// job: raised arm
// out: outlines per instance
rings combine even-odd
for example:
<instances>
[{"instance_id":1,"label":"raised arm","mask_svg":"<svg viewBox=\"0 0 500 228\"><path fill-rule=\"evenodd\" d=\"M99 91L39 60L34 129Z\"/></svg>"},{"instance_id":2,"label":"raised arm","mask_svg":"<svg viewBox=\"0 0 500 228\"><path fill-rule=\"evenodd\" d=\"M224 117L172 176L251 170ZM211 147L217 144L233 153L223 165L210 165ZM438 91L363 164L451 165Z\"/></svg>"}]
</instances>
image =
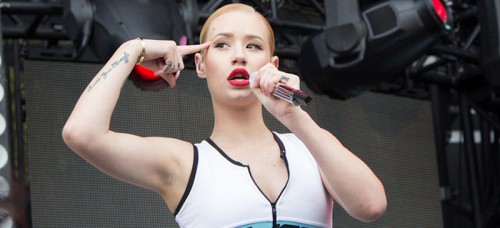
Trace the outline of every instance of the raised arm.
<instances>
[{"instance_id":1,"label":"raised arm","mask_svg":"<svg viewBox=\"0 0 500 228\"><path fill-rule=\"evenodd\" d=\"M386 198L384 189L382 184L372 171L365 163L346 148L329 132L319 127L306 112L298 108L295 111L288 113L280 118L280 121L304 143L311 153L317 162L320 168L325 186L333 196L336 201L352 216L360 220L367 222L375 220L383 214L386 208Z\"/></svg>"},{"instance_id":2,"label":"raised arm","mask_svg":"<svg viewBox=\"0 0 500 228\"><path fill-rule=\"evenodd\" d=\"M337 202L353 217L362 221L369 222L379 218L385 211L387 204L385 192L383 185L373 172L365 163L346 148L329 132L323 129L301 108L275 98L270 95L274 89L276 83L281 83L283 76L289 78L286 84L295 88L299 88L300 82L299 78L295 75L285 73L278 70L272 65L268 64L259 71L259 76L252 85L254 92L270 113L274 116L302 141L314 157L320 169L324 185Z\"/></svg>"},{"instance_id":3,"label":"raised arm","mask_svg":"<svg viewBox=\"0 0 500 228\"><path fill-rule=\"evenodd\" d=\"M171 210L175 209L178 199L184 190L191 168L193 156L191 144L177 139L153 137L141 137L125 133L115 132L109 129L111 117L119 97L122 86L138 60L142 53L144 57L144 64L159 74L173 86L179 71L183 69L182 56L206 48L206 45L198 45L178 47L173 41L143 40L136 39L126 42L120 46L83 92L63 129L62 134L65 143L75 152L94 166L113 177L158 192L164 196Z\"/></svg>"}]
</instances>

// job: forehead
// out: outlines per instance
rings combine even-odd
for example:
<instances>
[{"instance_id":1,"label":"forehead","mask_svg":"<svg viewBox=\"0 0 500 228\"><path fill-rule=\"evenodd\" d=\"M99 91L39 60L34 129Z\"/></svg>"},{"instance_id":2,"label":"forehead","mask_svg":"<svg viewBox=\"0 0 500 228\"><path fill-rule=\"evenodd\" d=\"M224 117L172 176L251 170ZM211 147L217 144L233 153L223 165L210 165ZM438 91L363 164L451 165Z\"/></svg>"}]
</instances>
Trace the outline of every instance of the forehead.
<instances>
[{"instance_id":1,"label":"forehead","mask_svg":"<svg viewBox=\"0 0 500 228\"><path fill-rule=\"evenodd\" d=\"M267 41L269 38L269 34L270 32L267 28L263 20L265 20L255 12L241 11L231 11L223 14L214 19L210 25L207 32L207 36L208 40L212 40L214 36L220 33L228 33L237 35L241 34L257 36Z\"/></svg>"}]
</instances>

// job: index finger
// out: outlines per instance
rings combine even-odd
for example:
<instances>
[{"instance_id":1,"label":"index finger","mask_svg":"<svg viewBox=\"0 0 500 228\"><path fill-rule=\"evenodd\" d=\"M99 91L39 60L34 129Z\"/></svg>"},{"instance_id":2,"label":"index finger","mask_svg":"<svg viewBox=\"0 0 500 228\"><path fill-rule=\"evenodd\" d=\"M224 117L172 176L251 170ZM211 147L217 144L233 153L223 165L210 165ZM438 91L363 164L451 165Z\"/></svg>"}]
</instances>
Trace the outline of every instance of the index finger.
<instances>
[{"instance_id":1,"label":"index finger","mask_svg":"<svg viewBox=\"0 0 500 228\"><path fill-rule=\"evenodd\" d=\"M210 44L210 42L206 42L206 43L196 45L192 45L178 46L178 50L179 54L183 56L201 51L208 48Z\"/></svg>"}]
</instances>

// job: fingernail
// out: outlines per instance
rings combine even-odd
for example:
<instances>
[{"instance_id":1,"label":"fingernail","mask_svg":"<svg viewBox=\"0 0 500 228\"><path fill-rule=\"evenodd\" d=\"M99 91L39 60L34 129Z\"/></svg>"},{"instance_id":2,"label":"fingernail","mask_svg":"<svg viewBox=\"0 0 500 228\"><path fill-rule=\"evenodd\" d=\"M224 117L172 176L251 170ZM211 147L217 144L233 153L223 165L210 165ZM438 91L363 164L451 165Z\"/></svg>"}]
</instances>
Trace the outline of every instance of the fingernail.
<instances>
[{"instance_id":1,"label":"fingernail","mask_svg":"<svg viewBox=\"0 0 500 228\"><path fill-rule=\"evenodd\" d=\"M249 83L252 84L254 84L252 83L256 80L255 79L258 75L258 71L254 71L256 72L251 73L249 80Z\"/></svg>"}]
</instances>

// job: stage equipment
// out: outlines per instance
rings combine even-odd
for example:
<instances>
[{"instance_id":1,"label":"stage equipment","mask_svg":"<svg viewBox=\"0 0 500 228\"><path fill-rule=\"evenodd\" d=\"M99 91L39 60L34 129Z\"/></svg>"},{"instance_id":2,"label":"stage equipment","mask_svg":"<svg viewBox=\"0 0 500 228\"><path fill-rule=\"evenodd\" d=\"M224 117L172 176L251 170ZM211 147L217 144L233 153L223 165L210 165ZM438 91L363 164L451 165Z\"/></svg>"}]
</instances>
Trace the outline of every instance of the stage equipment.
<instances>
[{"instance_id":1,"label":"stage equipment","mask_svg":"<svg viewBox=\"0 0 500 228\"><path fill-rule=\"evenodd\" d=\"M334 0L325 2L326 16L326 24L323 31L310 37L302 46L298 66L304 81L317 93L326 94L333 98L340 99L346 99L359 95L376 84L403 75L405 68L432 47L450 28L445 6L438 0L407 0L367 1L361 2L349 0Z\"/></svg>"},{"instance_id":2,"label":"stage equipment","mask_svg":"<svg viewBox=\"0 0 500 228\"><path fill-rule=\"evenodd\" d=\"M89 43L92 33L94 18L94 6L90 1L86 0L73 0L69 1L64 1L64 5L63 21L66 29L66 33L69 39L73 41L75 48L75 52L73 55L73 59L78 59L81 55Z\"/></svg>"},{"instance_id":3,"label":"stage equipment","mask_svg":"<svg viewBox=\"0 0 500 228\"><path fill-rule=\"evenodd\" d=\"M0 227L9 227L13 225L13 220L6 202L8 202L12 194L13 196L11 183L12 171L11 164L13 160L10 143L11 137L10 127L9 102L9 97L8 82L4 67L5 63L4 61L3 46L0 46L0 204ZM0 36L0 43L3 43L3 38ZM0 29L2 28L1 19L0 20Z\"/></svg>"},{"instance_id":4,"label":"stage equipment","mask_svg":"<svg viewBox=\"0 0 500 228\"><path fill-rule=\"evenodd\" d=\"M146 39L156 39L180 41L184 35L184 21L181 15L176 1L153 0L143 1L138 0L125 2L117 0L94 0L95 15L92 44L93 49L99 59L103 62L107 61L118 47L126 41L139 37ZM146 69L136 67L131 77L135 85L146 90L157 90L166 87L167 83L159 77L150 78L151 72Z\"/></svg>"},{"instance_id":5,"label":"stage equipment","mask_svg":"<svg viewBox=\"0 0 500 228\"><path fill-rule=\"evenodd\" d=\"M485 76L490 85L496 88L500 88L500 15L500 1L477 1L479 12L479 18L481 25L481 30L480 34L481 38L481 60Z\"/></svg>"}]
</instances>

